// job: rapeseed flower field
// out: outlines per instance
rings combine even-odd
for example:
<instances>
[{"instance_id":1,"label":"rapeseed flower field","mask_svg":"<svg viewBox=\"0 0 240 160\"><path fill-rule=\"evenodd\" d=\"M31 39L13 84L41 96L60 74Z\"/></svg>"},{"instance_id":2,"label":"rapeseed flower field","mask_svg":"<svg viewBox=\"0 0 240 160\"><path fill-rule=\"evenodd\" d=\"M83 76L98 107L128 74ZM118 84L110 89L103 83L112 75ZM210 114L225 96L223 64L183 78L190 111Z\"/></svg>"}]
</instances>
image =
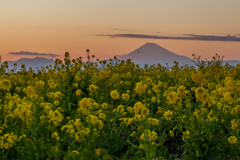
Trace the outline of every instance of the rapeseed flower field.
<instances>
[{"instance_id":1,"label":"rapeseed flower field","mask_svg":"<svg viewBox=\"0 0 240 160\"><path fill-rule=\"evenodd\" d=\"M138 64L134 64L131 60L116 62L112 59L109 64L104 61L97 63L83 63L79 58L71 60L68 52L63 61L56 59L55 66L48 66L42 69L41 73L36 73L32 70L26 71L23 66L21 71L9 70L6 62L0 67L0 159L30 159L40 160L44 159L85 160L91 159L116 160L120 159L125 160L148 159L155 160L176 159L240 159L239 133L240 125L240 65L233 67L228 65L222 66L220 62L213 60L208 65L203 62L199 64L197 69L187 65L180 67L176 61L173 67L167 68L159 64L140 68Z\"/></svg>"}]
</instances>

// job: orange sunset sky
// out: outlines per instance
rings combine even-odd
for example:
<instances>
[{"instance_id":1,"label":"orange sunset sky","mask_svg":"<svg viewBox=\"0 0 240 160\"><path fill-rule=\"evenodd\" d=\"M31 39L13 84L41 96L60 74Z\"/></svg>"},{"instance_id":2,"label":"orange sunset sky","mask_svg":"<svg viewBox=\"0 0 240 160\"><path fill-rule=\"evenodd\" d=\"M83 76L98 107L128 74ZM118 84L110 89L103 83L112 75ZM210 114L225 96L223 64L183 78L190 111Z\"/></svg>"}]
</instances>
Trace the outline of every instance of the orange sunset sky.
<instances>
[{"instance_id":1,"label":"orange sunset sky","mask_svg":"<svg viewBox=\"0 0 240 160\"><path fill-rule=\"evenodd\" d=\"M71 58L77 58L81 56L86 60L86 49L90 49L90 54L94 54L96 58L103 59L112 58L116 55L127 54L148 42L155 43L177 54L187 56L191 58L193 53L209 60L217 53L225 56L224 60L240 60L240 0L137 0L0 0L0 54L3 61L14 61L20 58L27 57L32 58L35 56L17 55L8 54L11 52L18 52L23 51L61 55L55 58L62 58L67 50L70 54Z\"/></svg>"}]
</instances>

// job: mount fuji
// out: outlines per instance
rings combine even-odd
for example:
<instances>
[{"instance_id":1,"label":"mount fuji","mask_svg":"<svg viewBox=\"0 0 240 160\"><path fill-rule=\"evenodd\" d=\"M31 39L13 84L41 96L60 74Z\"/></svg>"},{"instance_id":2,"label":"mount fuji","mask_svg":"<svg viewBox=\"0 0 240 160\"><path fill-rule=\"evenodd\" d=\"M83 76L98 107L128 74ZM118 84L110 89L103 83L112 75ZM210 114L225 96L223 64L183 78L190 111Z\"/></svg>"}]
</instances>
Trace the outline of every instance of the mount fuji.
<instances>
[{"instance_id":1,"label":"mount fuji","mask_svg":"<svg viewBox=\"0 0 240 160\"><path fill-rule=\"evenodd\" d=\"M178 55L158 45L154 43L147 43L128 54L124 55L118 57L119 60L125 60L130 59L136 64L144 65L145 64L151 65L153 64L157 64L166 65L167 62L168 64L168 66L170 66L174 65L174 61L180 62L179 63L180 67L182 65L188 64L191 65L193 64L193 59L186 57L187 56Z\"/></svg>"}]
</instances>

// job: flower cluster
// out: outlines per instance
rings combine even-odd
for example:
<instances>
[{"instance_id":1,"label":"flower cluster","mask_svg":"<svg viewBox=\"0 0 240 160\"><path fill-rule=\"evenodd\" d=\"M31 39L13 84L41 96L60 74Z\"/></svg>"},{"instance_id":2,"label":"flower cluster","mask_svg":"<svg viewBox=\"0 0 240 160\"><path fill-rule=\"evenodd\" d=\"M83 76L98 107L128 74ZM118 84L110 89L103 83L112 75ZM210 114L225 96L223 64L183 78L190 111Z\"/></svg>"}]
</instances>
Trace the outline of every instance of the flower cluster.
<instances>
[{"instance_id":1,"label":"flower cluster","mask_svg":"<svg viewBox=\"0 0 240 160\"><path fill-rule=\"evenodd\" d=\"M54 66L42 67L37 74L32 70L23 69L17 73L16 70L9 71L7 62L4 62L0 68L0 158L6 159L139 159L239 159L240 105L240 65L235 66L223 65L215 59L207 64L203 61L196 63L197 67L185 65L180 67L178 62L174 62L173 66L167 67L157 64L149 66L145 65L142 69L139 64L134 64L130 59L126 61L115 58L108 61L90 62L91 56L87 62L82 62L82 57L70 60L70 56L67 51L63 60L56 59Z\"/></svg>"}]
</instances>

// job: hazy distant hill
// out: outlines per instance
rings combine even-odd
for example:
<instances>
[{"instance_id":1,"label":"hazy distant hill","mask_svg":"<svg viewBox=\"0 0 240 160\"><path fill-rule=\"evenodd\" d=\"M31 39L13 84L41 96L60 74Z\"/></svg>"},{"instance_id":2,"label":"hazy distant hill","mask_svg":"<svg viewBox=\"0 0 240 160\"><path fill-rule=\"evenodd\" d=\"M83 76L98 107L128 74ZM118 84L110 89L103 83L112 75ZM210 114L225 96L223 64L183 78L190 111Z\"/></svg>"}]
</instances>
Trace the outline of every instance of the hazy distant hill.
<instances>
[{"instance_id":1,"label":"hazy distant hill","mask_svg":"<svg viewBox=\"0 0 240 160\"><path fill-rule=\"evenodd\" d=\"M150 65L159 63L162 65L166 65L167 62L169 66L171 66L175 63L172 62L176 61L179 62L180 65L189 64L189 65L193 64L192 61L192 59L185 56L178 55L154 43L147 43L142 46L128 54L127 55L119 56L118 59L123 60L131 59L134 63L139 64L146 64Z\"/></svg>"},{"instance_id":2,"label":"hazy distant hill","mask_svg":"<svg viewBox=\"0 0 240 160\"><path fill-rule=\"evenodd\" d=\"M236 60L225 60L227 61L223 61L223 65L225 65L227 63L232 66L237 66L235 65L240 64L240 61Z\"/></svg>"},{"instance_id":3,"label":"hazy distant hill","mask_svg":"<svg viewBox=\"0 0 240 160\"><path fill-rule=\"evenodd\" d=\"M40 68L41 70L41 66L45 67L49 65L50 65L54 66L55 62L54 60L40 57L36 57L32 59L26 58L22 58L16 61L8 61L8 65L10 70L13 69L14 69L14 63L17 63L17 71L19 71L21 67L22 64L25 64L26 66L25 68L28 70L30 67L31 66L33 70L37 71L36 68L37 66L39 70Z\"/></svg>"}]
</instances>

